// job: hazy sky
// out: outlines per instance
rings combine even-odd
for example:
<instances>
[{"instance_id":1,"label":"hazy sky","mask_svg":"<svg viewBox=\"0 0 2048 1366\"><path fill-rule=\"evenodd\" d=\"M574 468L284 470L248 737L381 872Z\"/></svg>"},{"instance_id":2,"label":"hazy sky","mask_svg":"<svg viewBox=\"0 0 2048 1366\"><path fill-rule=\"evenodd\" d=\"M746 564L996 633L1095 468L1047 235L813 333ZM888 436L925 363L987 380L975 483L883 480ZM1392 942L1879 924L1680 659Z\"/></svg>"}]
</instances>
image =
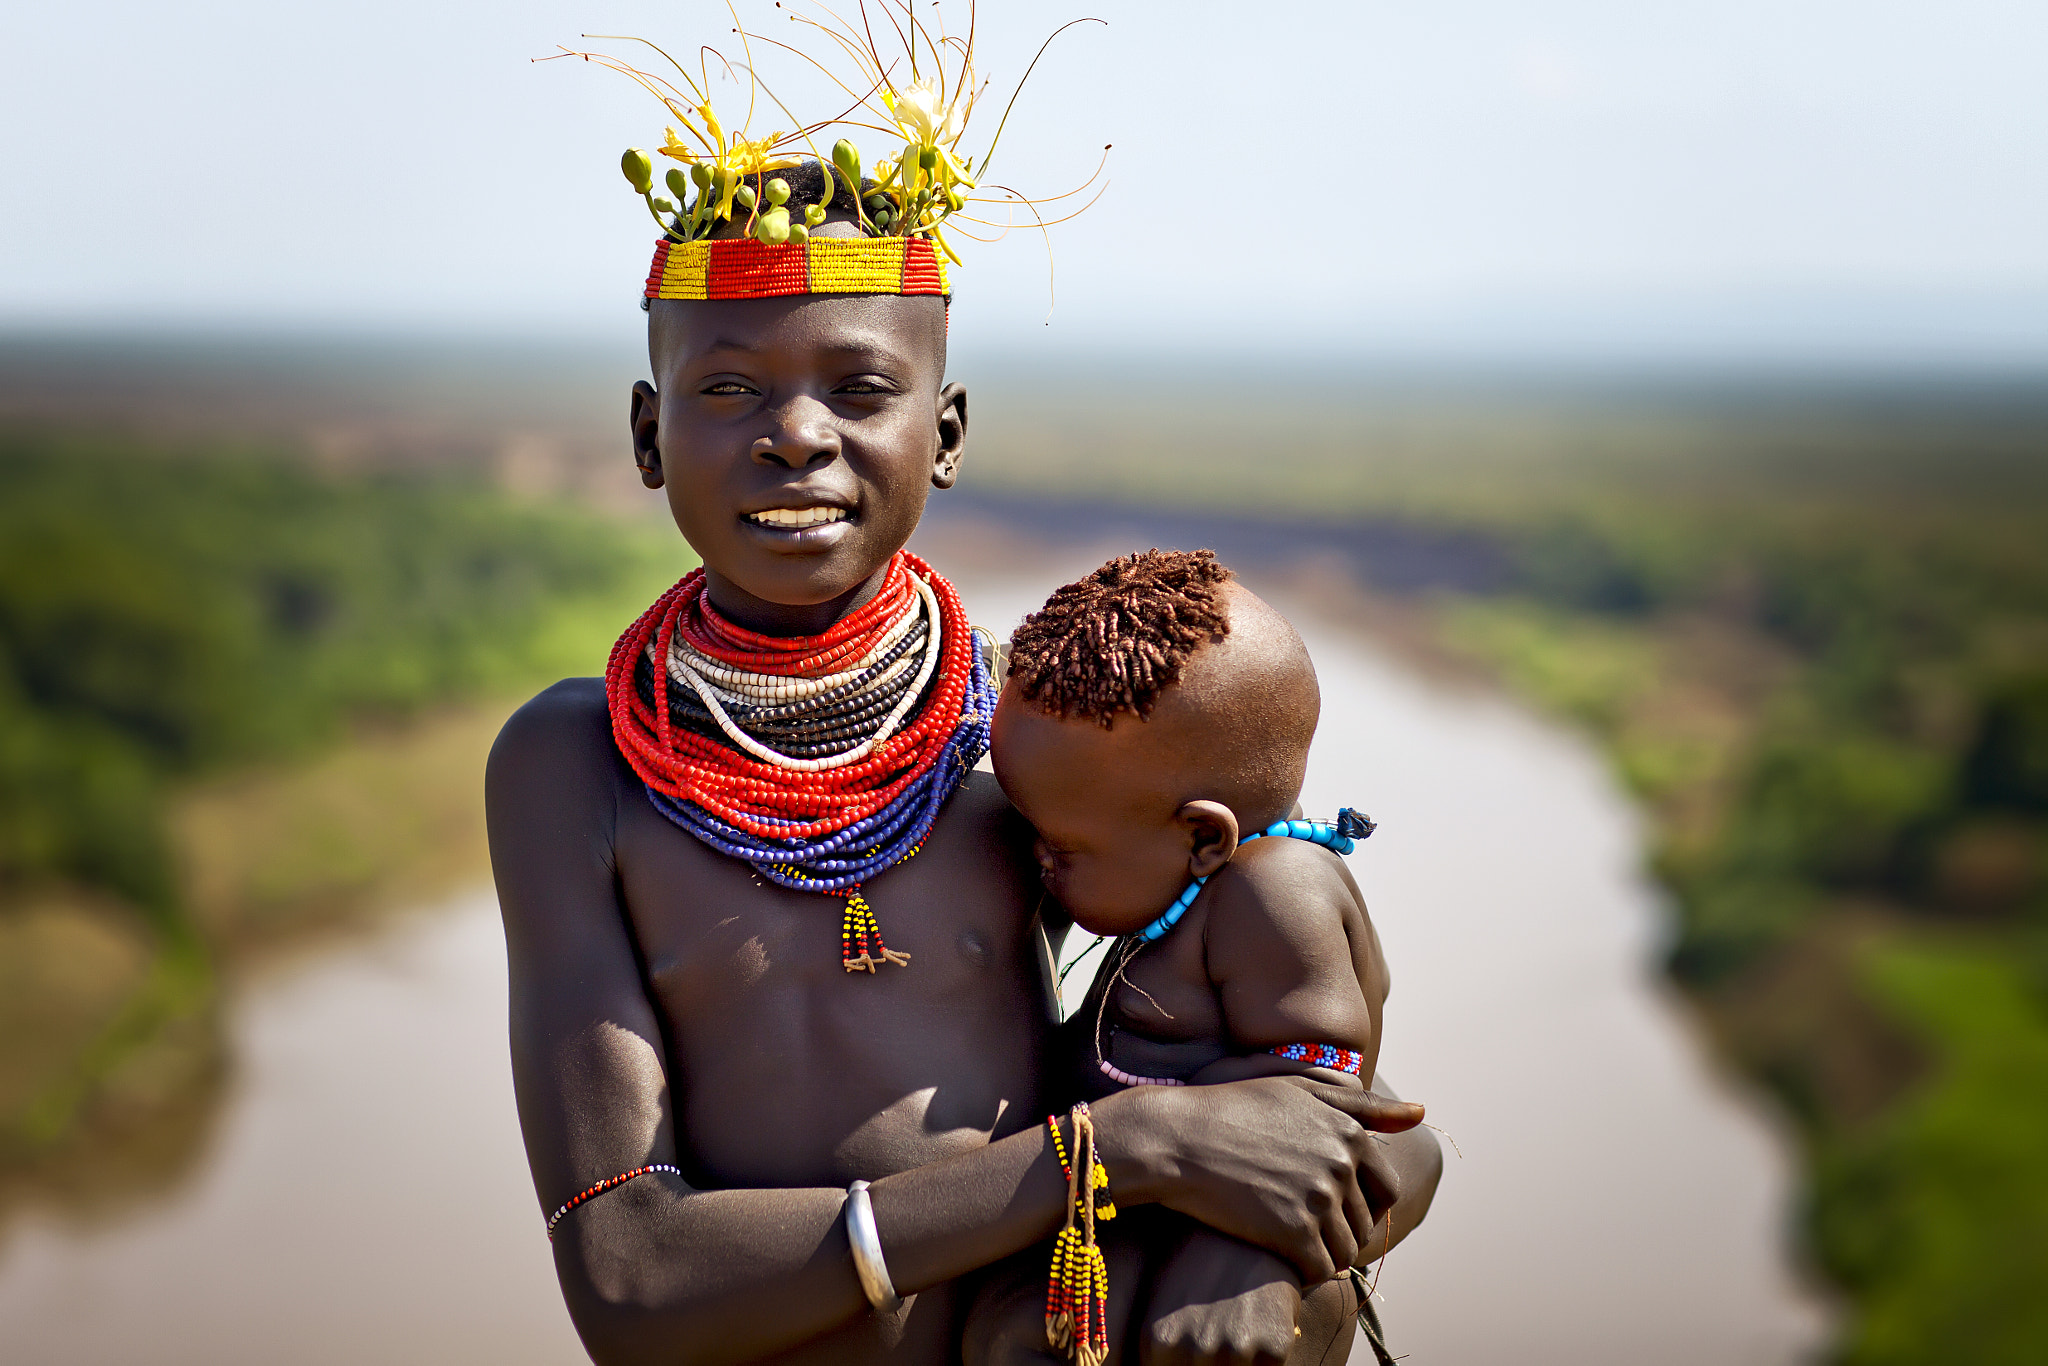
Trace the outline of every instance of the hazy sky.
<instances>
[{"instance_id":1,"label":"hazy sky","mask_svg":"<svg viewBox=\"0 0 2048 1366\"><path fill-rule=\"evenodd\" d=\"M1083 179L1110 142L1109 192L1087 216L1054 230L1059 302L1048 319L1046 253L1035 232L974 249L957 275L956 333L1029 349L1138 346L1188 354L1218 349L2048 360L2048 6L2037 0L1454 0L1323 4L1076 0L1109 24L1073 29L1054 45L1021 99L997 169L1027 192L1059 193ZM0 323L204 322L595 336L633 328L653 228L615 168L622 146L659 144L661 109L619 77L582 62L529 63L583 31L643 34L679 48L730 40L724 8L708 2L355 0L345 5L71 3L13 7L0 86ZM1005 96L1037 43L1069 10L1021 0L984 0L980 64ZM820 107L787 62L762 61L802 113ZM754 27L790 31L769 0L738 0ZM942 13L963 25L967 0L945 0Z\"/></svg>"}]
</instances>

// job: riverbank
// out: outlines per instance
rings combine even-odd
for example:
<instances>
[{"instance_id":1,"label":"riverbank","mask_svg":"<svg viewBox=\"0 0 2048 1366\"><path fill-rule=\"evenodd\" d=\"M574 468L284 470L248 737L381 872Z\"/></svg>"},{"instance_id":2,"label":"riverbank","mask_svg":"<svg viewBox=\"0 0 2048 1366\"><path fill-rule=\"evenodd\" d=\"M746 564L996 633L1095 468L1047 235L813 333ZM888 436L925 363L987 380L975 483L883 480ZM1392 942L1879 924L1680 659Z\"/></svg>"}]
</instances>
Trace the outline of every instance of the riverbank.
<instances>
[{"instance_id":1,"label":"riverbank","mask_svg":"<svg viewBox=\"0 0 2048 1366\"><path fill-rule=\"evenodd\" d=\"M1005 508L1000 494L952 506L1023 543L1062 543L1145 527L1164 545L1212 545L1231 563L1286 567L1327 596L1350 597L1417 658L1485 675L1588 732L1650 817L1650 863L1677 906L1668 965L1729 1062L1770 1093L1799 1133L1809 1167L1799 1239L1811 1261L1851 1297L1840 1358L1859 1363L2025 1360L2048 1336L2038 1285L2048 1271L2048 1030L2048 466L2025 453L2048 448L2048 423L2029 417L1972 450L1967 428L1874 446L1866 478L1853 478L1843 432L1803 458L1793 442L1778 469L1745 467L1740 453L1661 468L1648 458L1609 481L1595 459L1503 474L1516 490L1437 483L1423 507L1360 483L1332 492L1275 458L1255 511L1229 503L1214 443L1193 452L1135 443L1101 472L1069 467L1068 480L1102 485L1099 496L1034 487ZM1119 489L1169 489L1174 508L1117 503Z\"/></svg>"},{"instance_id":2,"label":"riverbank","mask_svg":"<svg viewBox=\"0 0 2048 1366\"><path fill-rule=\"evenodd\" d=\"M1500 1361L1796 1366L1825 1327L1787 1258L1781 1224L1794 1173L1789 1153L1746 1098L1726 1087L1655 970L1659 901L1640 875L1639 821L1589 745L1487 689L1422 677L1355 630L1346 604L1260 581L1306 631L1330 700L1303 798L1318 811L1363 801L1383 827L1349 862L1372 905L1395 972L1384 1065L1459 1143L1426 1230L1395 1253L1379 1278L1396 1350L1441 1366L1492 1366ZM182 1362L430 1363L475 1356L511 1366L564 1366L582 1358L564 1315L519 1141L506 1049L502 937L487 889L413 906L379 928L235 973L226 1032L237 1067L205 1158L177 1190L95 1230L30 1216L0 1250L0 1332L25 1366L112 1366L153 1350ZM1085 564L982 542L933 547L978 623L1002 632ZM1568 1096L1570 1120L1531 1124Z\"/></svg>"},{"instance_id":3,"label":"riverbank","mask_svg":"<svg viewBox=\"0 0 2048 1366\"><path fill-rule=\"evenodd\" d=\"M552 677L599 668L616 630L680 570L672 539L587 512L554 508L440 476L317 472L293 454L249 448L160 449L75 434L0 433L0 883L0 1217L26 1200L88 1213L173 1184L203 1150L235 1062L223 1043L222 990L251 963L477 877L484 866L479 786L483 755L511 700ZM110 489L92 473L117 459L125 477Z\"/></svg>"}]
</instances>

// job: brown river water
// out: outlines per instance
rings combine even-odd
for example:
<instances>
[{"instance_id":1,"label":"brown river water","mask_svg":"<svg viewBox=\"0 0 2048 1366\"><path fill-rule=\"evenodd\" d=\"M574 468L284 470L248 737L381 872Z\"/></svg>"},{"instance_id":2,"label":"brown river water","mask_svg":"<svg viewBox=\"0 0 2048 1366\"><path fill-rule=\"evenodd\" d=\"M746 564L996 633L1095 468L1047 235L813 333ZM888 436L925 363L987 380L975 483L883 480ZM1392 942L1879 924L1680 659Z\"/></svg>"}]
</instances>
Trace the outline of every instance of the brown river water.
<instances>
[{"instance_id":1,"label":"brown river water","mask_svg":"<svg viewBox=\"0 0 2048 1366\"><path fill-rule=\"evenodd\" d=\"M1353 634L1296 611L1323 678L1324 713L1303 802L1312 815L1357 804L1382 822L1350 862L1370 901L1395 976L1381 1067L1457 1141L1428 1225L1388 1259L1379 1284L1393 1349L1418 1365L1795 1363L1825 1341L1827 1314L1798 1278L1786 1245L1792 1159L1762 1111L1721 1077L1654 969L1663 911L1641 869L1638 819L1586 743L1490 694L1429 681ZM30 1215L0 1244L0 1360L34 1366L403 1363L569 1364L584 1359L560 1304L516 1129L506 1055L503 954L492 896L482 889L247 983L232 1008L238 1079L206 1162L180 1190L112 1221L81 1229ZM975 621L1005 627L1097 557L1080 555L1028 577L961 581Z\"/></svg>"}]
</instances>

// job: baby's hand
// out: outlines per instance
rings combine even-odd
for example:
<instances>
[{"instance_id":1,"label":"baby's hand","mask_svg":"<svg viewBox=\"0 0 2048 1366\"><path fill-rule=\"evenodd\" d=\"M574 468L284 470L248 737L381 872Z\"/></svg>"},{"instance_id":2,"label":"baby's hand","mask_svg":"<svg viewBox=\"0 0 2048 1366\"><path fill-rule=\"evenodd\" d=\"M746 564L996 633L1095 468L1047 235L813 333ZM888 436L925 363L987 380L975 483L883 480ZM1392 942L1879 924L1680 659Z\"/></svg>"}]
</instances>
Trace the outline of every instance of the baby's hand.
<instances>
[{"instance_id":1,"label":"baby's hand","mask_svg":"<svg viewBox=\"0 0 2048 1366\"><path fill-rule=\"evenodd\" d=\"M1156 1277L1142 1315L1138 1343L1141 1366L1282 1366L1295 1345L1297 1316L1301 1301L1299 1280L1292 1267L1268 1253L1198 1225L1169 1256Z\"/></svg>"}]
</instances>

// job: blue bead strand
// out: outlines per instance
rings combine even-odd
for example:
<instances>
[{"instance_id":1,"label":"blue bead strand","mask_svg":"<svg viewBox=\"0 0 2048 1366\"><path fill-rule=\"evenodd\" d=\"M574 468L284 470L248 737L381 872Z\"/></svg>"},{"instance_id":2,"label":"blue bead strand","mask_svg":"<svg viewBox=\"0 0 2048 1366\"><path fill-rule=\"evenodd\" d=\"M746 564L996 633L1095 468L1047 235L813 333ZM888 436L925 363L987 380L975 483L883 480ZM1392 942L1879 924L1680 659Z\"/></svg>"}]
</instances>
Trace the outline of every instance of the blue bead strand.
<instances>
[{"instance_id":1,"label":"blue bead strand","mask_svg":"<svg viewBox=\"0 0 2048 1366\"><path fill-rule=\"evenodd\" d=\"M924 842L946 800L987 750L992 717L998 695L983 652L975 648L959 724L928 771L881 810L832 834L806 839L780 840L758 837L724 821L695 804L671 798L649 787L647 796L662 814L719 852L747 862L769 880L788 888L816 892L835 892L855 887L901 860Z\"/></svg>"},{"instance_id":2,"label":"blue bead strand","mask_svg":"<svg viewBox=\"0 0 2048 1366\"><path fill-rule=\"evenodd\" d=\"M1312 842L1343 856L1354 852L1356 841L1369 837L1377 827L1376 823L1355 808L1340 808L1337 821L1281 820L1263 830L1240 839L1240 846L1265 837L1288 837ZM1138 933L1137 938L1144 943L1156 942L1172 929L1191 906L1208 879L1202 877L1194 879L1168 909Z\"/></svg>"}]
</instances>

